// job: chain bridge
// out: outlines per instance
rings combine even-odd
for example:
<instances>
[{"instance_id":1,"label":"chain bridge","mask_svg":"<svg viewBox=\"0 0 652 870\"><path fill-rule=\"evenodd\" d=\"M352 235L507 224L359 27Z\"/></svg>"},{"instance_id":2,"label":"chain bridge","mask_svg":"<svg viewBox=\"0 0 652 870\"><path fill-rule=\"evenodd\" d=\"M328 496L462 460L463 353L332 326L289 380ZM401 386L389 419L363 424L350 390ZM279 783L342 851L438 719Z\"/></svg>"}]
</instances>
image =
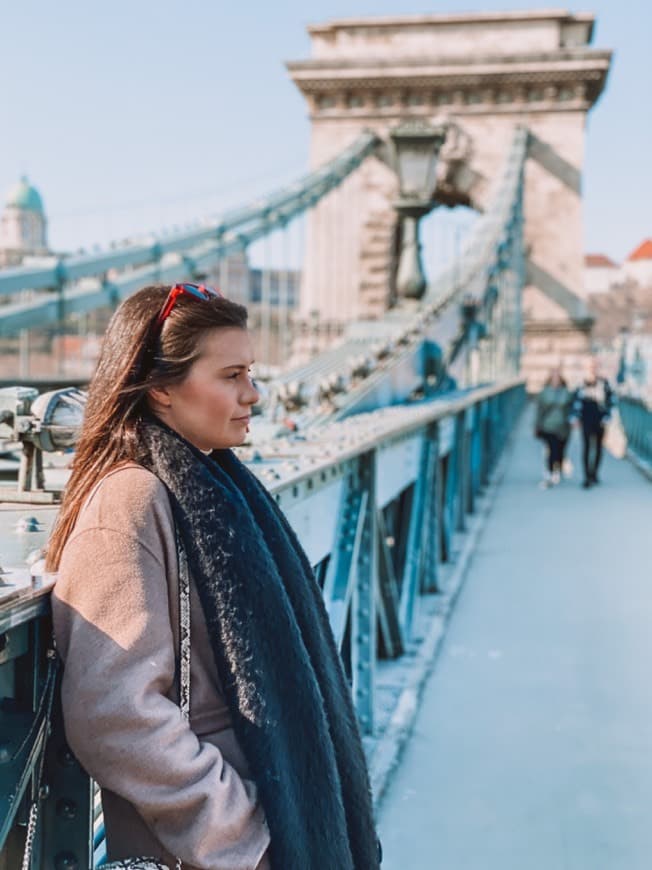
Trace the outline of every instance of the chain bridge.
<instances>
[{"instance_id":1,"label":"chain bridge","mask_svg":"<svg viewBox=\"0 0 652 870\"><path fill-rule=\"evenodd\" d=\"M546 366L563 355L572 374L590 346L590 321L577 282L580 153L584 117L604 86L610 53L588 48L594 18L548 12L349 21L312 28L315 57L288 66L309 103L313 127L312 170L295 183L221 216L173 233L149 235L91 253L34 258L0 271L0 336L19 352L22 342L71 330L92 312L107 311L144 284L217 278L230 296L229 269L267 239L287 241L298 221L305 225L299 305L289 311L289 263L277 269L274 301L271 268L263 269L259 329L264 400L240 455L261 478L288 516L314 566L347 673L367 751L387 868L645 868L652 846L645 810L652 800L652 716L642 665L652 651L648 626L652 605L644 575L646 531L651 521L652 411L644 399L623 393L618 399L631 462L606 459L603 486L582 492L578 474L547 493L539 490L540 448L533 438L527 392L540 386ZM83 410L85 377L58 373L17 379L0 389L1 455L0 706L0 870L19 867L26 820L47 725L45 706L51 578L39 568L38 554L53 522ZM33 867L100 868L106 859L99 793L68 750L56 696L41 796L43 822ZM425 280L419 224L429 212L463 205L478 212L452 263ZM273 360L271 333L281 327L292 339Z\"/></svg>"}]
</instances>

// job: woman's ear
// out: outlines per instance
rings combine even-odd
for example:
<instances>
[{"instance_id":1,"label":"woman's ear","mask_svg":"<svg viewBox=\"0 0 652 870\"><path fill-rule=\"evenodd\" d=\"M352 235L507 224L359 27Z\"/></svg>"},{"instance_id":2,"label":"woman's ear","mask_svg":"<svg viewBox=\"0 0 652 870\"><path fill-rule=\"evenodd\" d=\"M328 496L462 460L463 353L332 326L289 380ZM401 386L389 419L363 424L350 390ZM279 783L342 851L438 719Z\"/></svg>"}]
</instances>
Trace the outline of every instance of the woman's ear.
<instances>
[{"instance_id":1,"label":"woman's ear","mask_svg":"<svg viewBox=\"0 0 652 870\"><path fill-rule=\"evenodd\" d=\"M168 387L163 386L161 387L152 387L147 392L147 396L148 400L153 407L168 408L171 406L171 399Z\"/></svg>"}]
</instances>

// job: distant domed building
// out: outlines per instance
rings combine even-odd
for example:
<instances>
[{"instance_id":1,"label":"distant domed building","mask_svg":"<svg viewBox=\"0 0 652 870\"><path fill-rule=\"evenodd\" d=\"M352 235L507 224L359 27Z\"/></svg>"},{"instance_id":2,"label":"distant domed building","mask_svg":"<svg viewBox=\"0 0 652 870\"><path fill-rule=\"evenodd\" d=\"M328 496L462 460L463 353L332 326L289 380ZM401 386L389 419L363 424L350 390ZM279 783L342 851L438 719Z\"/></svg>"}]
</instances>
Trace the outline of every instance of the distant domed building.
<instances>
[{"instance_id":1,"label":"distant domed building","mask_svg":"<svg viewBox=\"0 0 652 870\"><path fill-rule=\"evenodd\" d=\"M0 266L19 265L26 256L44 255L48 253L47 236L47 221L41 196L37 189L30 184L24 175L20 180L8 193L0 221Z\"/></svg>"}]
</instances>

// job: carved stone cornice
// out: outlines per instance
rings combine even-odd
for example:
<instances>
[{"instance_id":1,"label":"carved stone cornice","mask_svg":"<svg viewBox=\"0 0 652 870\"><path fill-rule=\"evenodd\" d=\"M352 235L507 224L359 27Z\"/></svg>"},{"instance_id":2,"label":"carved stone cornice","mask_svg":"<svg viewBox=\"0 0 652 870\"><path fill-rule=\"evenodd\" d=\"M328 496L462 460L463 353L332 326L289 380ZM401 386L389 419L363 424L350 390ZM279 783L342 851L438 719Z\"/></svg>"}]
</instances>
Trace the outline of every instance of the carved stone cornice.
<instances>
[{"instance_id":1,"label":"carved stone cornice","mask_svg":"<svg viewBox=\"0 0 652 870\"><path fill-rule=\"evenodd\" d=\"M406 26L424 28L435 26L480 24L486 27L498 23L508 23L515 22L519 24L546 21L583 23L587 28L587 40L592 38L594 15L590 13L569 13L553 9L536 9L525 11L498 11L478 12L414 14L376 17L371 19L367 17L338 19L322 23L307 25L308 32L313 37L317 35L333 35L341 30L346 31L371 28L375 31L389 30L393 31Z\"/></svg>"},{"instance_id":2,"label":"carved stone cornice","mask_svg":"<svg viewBox=\"0 0 652 870\"><path fill-rule=\"evenodd\" d=\"M589 62L610 61L612 54L611 50L580 47L578 48L562 48L552 51L500 54L476 54L472 56L458 56L418 57L412 56L387 58L361 58L349 57L317 58L286 62L286 66L292 73L304 71L328 71L329 76L339 70L389 69L393 67L408 68L422 68L429 67L446 69L455 67L467 69L473 66L505 66L555 64L571 62Z\"/></svg>"},{"instance_id":3,"label":"carved stone cornice","mask_svg":"<svg viewBox=\"0 0 652 870\"><path fill-rule=\"evenodd\" d=\"M409 59L391 62L370 60L318 60L294 62L287 65L294 81L307 98L314 117L347 115L366 116L404 114L406 109L419 113L419 108L451 108L462 113L514 111L514 107L533 111L588 110L596 101L604 88L611 60L611 52L577 49L537 55L529 54L511 58L479 57L468 59Z\"/></svg>"}]
</instances>

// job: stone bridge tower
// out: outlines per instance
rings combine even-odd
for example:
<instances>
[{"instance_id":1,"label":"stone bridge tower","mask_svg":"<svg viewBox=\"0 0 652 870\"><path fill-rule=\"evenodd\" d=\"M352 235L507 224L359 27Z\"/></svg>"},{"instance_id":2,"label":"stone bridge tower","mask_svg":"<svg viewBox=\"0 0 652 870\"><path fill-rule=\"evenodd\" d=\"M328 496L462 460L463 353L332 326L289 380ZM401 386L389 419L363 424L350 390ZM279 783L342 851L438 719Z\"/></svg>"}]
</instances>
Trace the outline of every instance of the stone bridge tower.
<instances>
[{"instance_id":1,"label":"stone bridge tower","mask_svg":"<svg viewBox=\"0 0 652 870\"><path fill-rule=\"evenodd\" d=\"M291 76L307 100L312 124L311 164L314 168L333 157L367 128L387 139L389 131L401 121L413 118L434 122L447 118L455 124L460 134L442 151L435 199L446 205L466 204L482 211L510 144L515 125L526 125L533 134L525 181L525 225L528 271L523 307L525 317L524 362L531 384L536 386L548 365L561 360L571 370L589 346L591 322L583 297L582 273L583 255L581 184L586 116L604 88L612 53L589 48L594 24L593 15L543 11L533 12L422 16L337 21L310 27L312 58L287 64ZM385 310L392 266L396 216L391 204L398 194L396 177L381 160L372 158L310 213L307 243L307 266L300 315L307 320L317 311L322 330L333 335L353 318L378 316Z\"/></svg>"}]
</instances>

